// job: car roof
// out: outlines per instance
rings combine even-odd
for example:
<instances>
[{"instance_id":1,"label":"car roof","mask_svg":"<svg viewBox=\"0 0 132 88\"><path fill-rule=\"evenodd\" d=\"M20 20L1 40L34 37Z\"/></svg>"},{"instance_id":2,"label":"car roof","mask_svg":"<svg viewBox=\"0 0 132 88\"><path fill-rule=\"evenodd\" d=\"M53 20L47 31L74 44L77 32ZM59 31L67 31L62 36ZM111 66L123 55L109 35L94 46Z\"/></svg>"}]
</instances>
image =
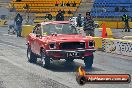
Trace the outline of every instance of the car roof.
<instances>
[{"instance_id":1,"label":"car roof","mask_svg":"<svg viewBox=\"0 0 132 88\"><path fill-rule=\"evenodd\" d=\"M72 22L69 21L53 21L49 22L44 22L40 23L41 25L52 24L68 24Z\"/></svg>"}]
</instances>

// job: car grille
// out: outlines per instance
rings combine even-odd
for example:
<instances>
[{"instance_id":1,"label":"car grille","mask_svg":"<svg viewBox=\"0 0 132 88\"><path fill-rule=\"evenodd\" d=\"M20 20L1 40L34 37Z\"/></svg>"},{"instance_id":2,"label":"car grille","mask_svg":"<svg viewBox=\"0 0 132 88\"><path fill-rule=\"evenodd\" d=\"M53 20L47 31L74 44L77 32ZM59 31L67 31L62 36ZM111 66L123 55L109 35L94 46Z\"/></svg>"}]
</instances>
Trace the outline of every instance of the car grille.
<instances>
[{"instance_id":1,"label":"car grille","mask_svg":"<svg viewBox=\"0 0 132 88\"><path fill-rule=\"evenodd\" d=\"M60 49L78 49L85 48L85 42L63 42L65 43L60 43Z\"/></svg>"}]
</instances>

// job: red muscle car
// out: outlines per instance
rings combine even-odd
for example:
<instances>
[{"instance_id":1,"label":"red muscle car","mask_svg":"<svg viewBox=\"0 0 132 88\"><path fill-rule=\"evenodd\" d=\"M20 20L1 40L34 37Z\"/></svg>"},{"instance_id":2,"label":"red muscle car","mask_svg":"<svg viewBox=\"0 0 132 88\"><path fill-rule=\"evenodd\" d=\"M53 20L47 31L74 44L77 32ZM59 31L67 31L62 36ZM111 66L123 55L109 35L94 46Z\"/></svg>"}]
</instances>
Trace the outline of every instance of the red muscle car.
<instances>
[{"instance_id":1,"label":"red muscle car","mask_svg":"<svg viewBox=\"0 0 132 88\"><path fill-rule=\"evenodd\" d=\"M71 24L69 21L53 21L51 22L43 22L39 24L36 25L33 29L32 33L29 34L27 38L27 53L28 61L32 63L36 63L37 59L37 58L41 58L42 66L45 67L49 67L51 60L57 60L64 59L68 62L73 62L74 59L80 59L84 60L85 66L89 68L91 68L93 63L93 52L95 51L94 47L95 43L91 36L87 37L83 37L82 35L78 33L77 29L73 26Z\"/></svg>"}]
</instances>

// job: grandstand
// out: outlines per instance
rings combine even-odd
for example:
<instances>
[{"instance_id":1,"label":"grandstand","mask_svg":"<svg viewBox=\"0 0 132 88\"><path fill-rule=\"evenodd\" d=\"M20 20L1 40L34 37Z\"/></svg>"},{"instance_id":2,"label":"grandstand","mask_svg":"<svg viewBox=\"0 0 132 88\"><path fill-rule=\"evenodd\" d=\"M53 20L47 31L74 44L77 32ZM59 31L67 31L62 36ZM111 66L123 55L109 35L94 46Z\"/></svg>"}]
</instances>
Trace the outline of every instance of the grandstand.
<instances>
[{"instance_id":1,"label":"grandstand","mask_svg":"<svg viewBox=\"0 0 132 88\"><path fill-rule=\"evenodd\" d=\"M132 0L59 0L59 4L60 2L59 6L55 6L55 4L58 0L23 0L20 2L16 2L16 0L12 0L9 5L9 8L13 8L13 6L16 10L16 12L23 12L33 14L34 18L37 19L43 19L46 14L49 13L54 17L55 17L59 10L65 11L65 15L64 13L65 18L69 18L68 19L73 16L77 16L80 12L82 15L83 16L85 16L85 14L87 11L91 11L91 16L95 19L93 20L100 21L100 20L107 21L121 21L121 17L123 14L127 14L128 16L132 17ZM61 6L62 2L64 2L66 4L68 1L70 4L70 6ZM30 8L28 10L24 9L24 6L27 4ZM71 4L75 1L76 5L74 8ZM116 6L117 7L119 7L119 11L115 11ZM127 10L125 11L121 11L122 8L124 8ZM68 14L69 9L71 12L72 10L72 14Z\"/></svg>"},{"instance_id":2,"label":"grandstand","mask_svg":"<svg viewBox=\"0 0 132 88\"><path fill-rule=\"evenodd\" d=\"M104 20L108 18L112 18L108 20L118 20L118 21L122 19L120 19L123 14L126 14L131 17L132 15L132 0L95 0L93 6L91 10L91 14L93 17L94 18L106 18L102 20ZM119 8L119 11L115 11L116 6L117 7ZM125 11L122 11L122 8L125 8ZM100 19L95 19L98 20Z\"/></svg>"},{"instance_id":3,"label":"grandstand","mask_svg":"<svg viewBox=\"0 0 132 88\"><path fill-rule=\"evenodd\" d=\"M78 14L82 14L82 16L85 16L86 12L90 12L92 7L93 7L94 0L82 0L77 10L78 11L76 11L74 16L78 16Z\"/></svg>"},{"instance_id":4,"label":"grandstand","mask_svg":"<svg viewBox=\"0 0 132 88\"><path fill-rule=\"evenodd\" d=\"M58 2L58 0L23 0L20 2L16 2L16 0L12 0L9 5L9 8L15 8L16 12L22 12L34 14L35 19L36 18L40 18L40 19L44 17L44 15L45 17L47 13L49 13L54 17L55 17L59 10L64 11L65 11L65 12L64 16L67 17L71 17L73 16L73 13L75 13L77 9L81 2L81 0L59 0L59 3L60 3L59 6L55 6L55 3ZM70 5L71 6L67 6L65 5L66 6L61 6L62 2L66 3L64 4L68 3L69 1ZM26 3L29 7L28 11L27 9L24 9L24 6L26 6ZM75 1L76 5L77 6L72 6L72 5ZM72 13L72 14L68 14L69 9Z\"/></svg>"}]
</instances>

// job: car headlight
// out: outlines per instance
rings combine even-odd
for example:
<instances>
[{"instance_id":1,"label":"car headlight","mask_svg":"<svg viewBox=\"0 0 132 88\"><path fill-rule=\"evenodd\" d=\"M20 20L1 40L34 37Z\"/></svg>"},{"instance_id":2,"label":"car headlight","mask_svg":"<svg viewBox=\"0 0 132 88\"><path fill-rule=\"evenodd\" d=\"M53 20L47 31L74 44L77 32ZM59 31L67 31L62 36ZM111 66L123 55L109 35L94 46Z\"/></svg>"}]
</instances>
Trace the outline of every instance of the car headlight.
<instances>
[{"instance_id":1,"label":"car headlight","mask_svg":"<svg viewBox=\"0 0 132 88\"><path fill-rule=\"evenodd\" d=\"M49 46L50 49L56 49L56 43L52 42L54 43L50 43Z\"/></svg>"},{"instance_id":2,"label":"car headlight","mask_svg":"<svg viewBox=\"0 0 132 88\"><path fill-rule=\"evenodd\" d=\"M88 43L88 47L91 48L93 48L95 46L95 42L93 41L89 41Z\"/></svg>"}]
</instances>

